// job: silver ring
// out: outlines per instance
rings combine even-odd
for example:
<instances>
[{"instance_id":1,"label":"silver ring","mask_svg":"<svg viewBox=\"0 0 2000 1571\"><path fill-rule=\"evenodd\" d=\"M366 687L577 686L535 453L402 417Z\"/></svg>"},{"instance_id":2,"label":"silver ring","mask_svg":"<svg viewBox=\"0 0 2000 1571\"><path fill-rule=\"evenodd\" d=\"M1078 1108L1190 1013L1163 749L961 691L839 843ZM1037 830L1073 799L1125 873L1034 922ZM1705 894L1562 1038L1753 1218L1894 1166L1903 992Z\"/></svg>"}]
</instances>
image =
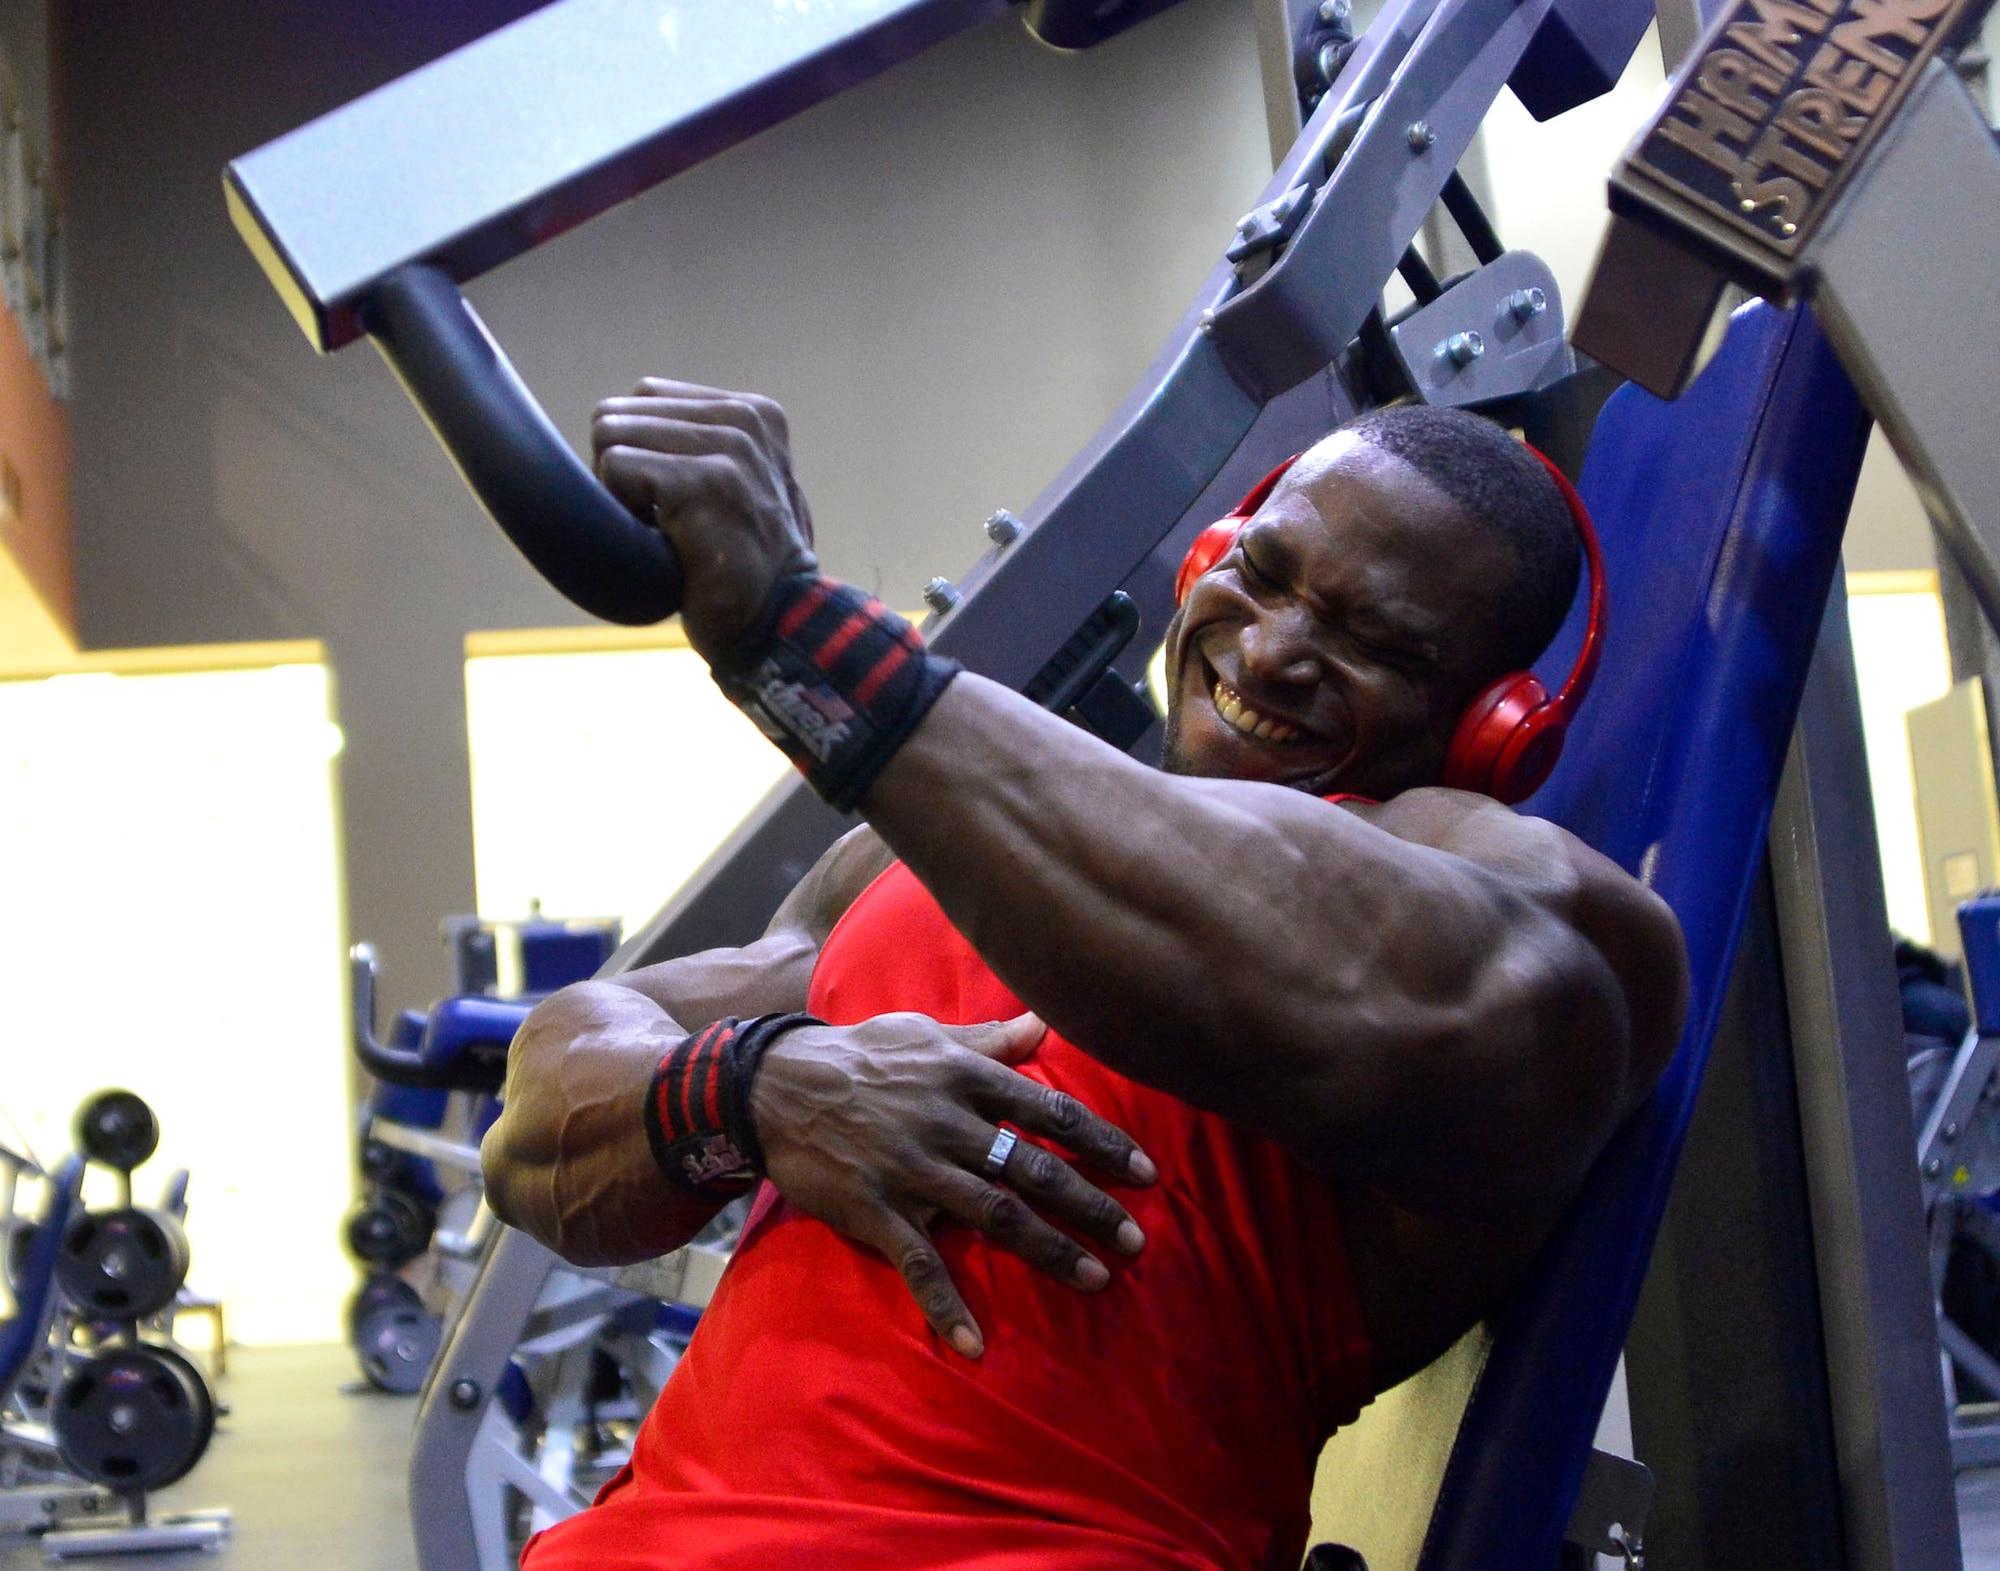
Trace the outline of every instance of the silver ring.
<instances>
[{"instance_id":1,"label":"silver ring","mask_svg":"<svg viewBox=\"0 0 2000 1571\"><path fill-rule=\"evenodd\" d=\"M1018 1141L1016 1133L1009 1129L1002 1128L998 1132L992 1145L984 1160L984 1171L989 1178L997 1182L1003 1178L1007 1162Z\"/></svg>"}]
</instances>

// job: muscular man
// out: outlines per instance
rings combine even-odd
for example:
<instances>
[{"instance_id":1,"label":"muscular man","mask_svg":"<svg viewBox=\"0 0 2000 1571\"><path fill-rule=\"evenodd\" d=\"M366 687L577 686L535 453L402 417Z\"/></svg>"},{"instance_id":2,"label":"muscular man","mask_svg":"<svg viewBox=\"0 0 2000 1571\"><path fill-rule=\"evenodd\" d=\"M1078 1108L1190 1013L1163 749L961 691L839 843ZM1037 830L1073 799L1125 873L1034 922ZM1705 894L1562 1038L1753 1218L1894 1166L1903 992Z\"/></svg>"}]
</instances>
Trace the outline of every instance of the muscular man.
<instances>
[{"instance_id":1,"label":"muscular man","mask_svg":"<svg viewBox=\"0 0 2000 1571\"><path fill-rule=\"evenodd\" d=\"M1436 782L1460 712L1497 674L1525 667L1558 628L1577 582L1575 533L1560 492L1528 450L1475 416L1417 409L1370 415L1300 458L1186 599L1167 633L1168 773L1145 768L998 685L956 671L867 598L817 577L781 412L766 400L657 381L597 411L599 472L626 501L653 510L686 565L685 629L725 686L826 793L868 820L811 873L761 942L567 990L539 1008L513 1050L506 1111L485 1146L489 1193L498 1212L580 1262L634 1259L677 1245L759 1167L772 1181L688 1353L599 1505L537 1539L528 1568L944 1567L1233 1570L1298 1564L1314 1460L1328 1432L1453 1343L1518 1279L1615 1126L1645 1097L1678 1038L1687 981L1677 926L1650 892L1557 828ZM1098 1169L1099 1189L1042 1146L1044 1139Z\"/></svg>"}]
</instances>

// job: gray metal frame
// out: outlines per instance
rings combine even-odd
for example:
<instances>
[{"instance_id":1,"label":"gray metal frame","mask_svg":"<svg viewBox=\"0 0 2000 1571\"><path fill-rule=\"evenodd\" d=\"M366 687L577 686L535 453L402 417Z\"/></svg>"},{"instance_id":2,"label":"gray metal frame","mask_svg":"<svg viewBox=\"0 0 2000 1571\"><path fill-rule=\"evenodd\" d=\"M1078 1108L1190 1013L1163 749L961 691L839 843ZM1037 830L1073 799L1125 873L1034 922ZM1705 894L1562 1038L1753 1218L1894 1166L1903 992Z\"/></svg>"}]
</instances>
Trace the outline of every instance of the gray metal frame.
<instances>
[{"instance_id":1,"label":"gray metal frame","mask_svg":"<svg viewBox=\"0 0 2000 1571\"><path fill-rule=\"evenodd\" d=\"M652 0L558 0L231 163L224 182L233 221L311 342L328 352L358 337L357 305L384 276L407 262L436 261L460 284L807 107L1007 8L1005 0L842 0L841 5L778 5L709 0L663 6Z\"/></svg>"},{"instance_id":2,"label":"gray metal frame","mask_svg":"<svg viewBox=\"0 0 2000 1571\"><path fill-rule=\"evenodd\" d=\"M1954 1571L1960 1563L1922 1200L1910 1148L1910 1120L1901 1023L1844 595L1835 589L1772 818L1769 846L1795 1070L1840 1496L1846 1565L1860 1571Z\"/></svg>"},{"instance_id":3,"label":"gray metal frame","mask_svg":"<svg viewBox=\"0 0 2000 1571\"><path fill-rule=\"evenodd\" d=\"M1805 288L1844 364L1922 495L1933 524L1991 624L2000 628L2000 442L2000 375L2000 147L1962 81L1944 61L1934 60L1807 255ZM1909 289L1913 259L1922 259L1922 293Z\"/></svg>"}]
</instances>

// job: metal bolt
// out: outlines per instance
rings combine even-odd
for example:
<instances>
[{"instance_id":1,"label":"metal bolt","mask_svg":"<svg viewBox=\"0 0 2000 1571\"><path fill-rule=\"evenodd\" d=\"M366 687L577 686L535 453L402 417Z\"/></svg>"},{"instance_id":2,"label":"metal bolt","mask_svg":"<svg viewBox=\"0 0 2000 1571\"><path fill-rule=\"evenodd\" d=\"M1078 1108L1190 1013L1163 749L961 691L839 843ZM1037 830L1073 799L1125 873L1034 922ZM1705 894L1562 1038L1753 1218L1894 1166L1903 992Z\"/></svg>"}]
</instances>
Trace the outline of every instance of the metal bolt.
<instances>
[{"instance_id":1,"label":"metal bolt","mask_svg":"<svg viewBox=\"0 0 2000 1571\"><path fill-rule=\"evenodd\" d=\"M1933 1156L1925 1162L1923 1170L1925 1177L1934 1178L1938 1177L1942 1170L1942 1162L1940 1157Z\"/></svg>"},{"instance_id":2,"label":"metal bolt","mask_svg":"<svg viewBox=\"0 0 2000 1571\"><path fill-rule=\"evenodd\" d=\"M990 515L985 524L985 534L995 545L1003 548L1012 543L1024 530L1020 520L1008 510L1000 509Z\"/></svg>"},{"instance_id":3,"label":"metal bolt","mask_svg":"<svg viewBox=\"0 0 2000 1571\"><path fill-rule=\"evenodd\" d=\"M1461 331L1451 335L1439 345L1438 354L1457 368L1464 368L1483 353L1483 338L1475 331Z\"/></svg>"},{"instance_id":4,"label":"metal bolt","mask_svg":"<svg viewBox=\"0 0 2000 1571\"><path fill-rule=\"evenodd\" d=\"M471 1411L477 1407L481 1399L481 1388L477 1382L469 1378L460 1378L452 1383L448 1391L449 1400L454 1407L462 1411Z\"/></svg>"},{"instance_id":5,"label":"metal bolt","mask_svg":"<svg viewBox=\"0 0 2000 1571\"><path fill-rule=\"evenodd\" d=\"M129 1263L122 1250L107 1250L101 1261L101 1273L114 1281L122 1280L128 1273Z\"/></svg>"},{"instance_id":6,"label":"metal bolt","mask_svg":"<svg viewBox=\"0 0 2000 1571\"><path fill-rule=\"evenodd\" d=\"M1539 287L1529 287L1515 291L1507 297L1504 303L1506 309L1517 322L1524 323L1547 309L1547 298L1545 292Z\"/></svg>"},{"instance_id":7,"label":"metal bolt","mask_svg":"<svg viewBox=\"0 0 2000 1571\"><path fill-rule=\"evenodd\" d=\"M1199 331L1205 335L1212 334L1216 315L1214 309L1206 309L1201 313L1198 323Z\"/></svg>"},{"instance_id":8,"label":"metal bolt","mask_svg":"<svg viewBox=\"0 0 2000 1571\"><path fill-rule=\"evenodd\" d=\"M1345 28L1351 25L1351 0L1321 0L1316 13L1319 21L1323 24L1335 27Z\"/></svg>"},{"instance_id":9,"label":"metal bolt","mask_svg":"<svg viewBox=\"0 0 2000 1571\"><path fill-rule=\"evenodd\" d=\"M1316 68L1320 82L1330 87L1337 76L1350 46L1351 40L1334 39L1321 46L1316 56Z\"/></svg>"},{"instance_id":10,"label":"metal bolt","mask_svg":"<svg viewBox=\"0 0 2000 1571\"><path fill-rule=\"evenodd\" d=\"M1940 1130L1940 1138L1947 1143L1955 1141L1960 1131L1957 1122L1947 1121Z\"/></svg>"},{"instance_id":11,"label":"metal bolt","mask_svg":"<svg viewBox=\"0 0 2000 1571\"><path fill-rule=\"evenodd\" d=\"M923 586L922 597L927 606L936 613L943 614L952 609L959 601L961 597L953 584L943 577L934 577Z\"/></svg>"},{"instance_id":12,"label":"metal bolt","mask_svg":"<svg viewBox=\"0 0 2000 1571\"><path fill-rule=\"evenodd\" d=\"M1406 141L1413 153L1423 153L1432 147L1437 139L1437 132L1427 121L1419 120L1412 123L1406 130Z\"/></svg>"},{"instance_id":13,"label":"metal bolt","mask_svg":"<svg viewBox=\"0 0 2000 1571\"><path fill-rule=\"evenodd\" d=\"M106 1418L106 1423L111 1432L118 1435L126 1435L136 1426L137 1418L134 1408L120 1403L109 1411Z\"/></svg>"}]
</instances>

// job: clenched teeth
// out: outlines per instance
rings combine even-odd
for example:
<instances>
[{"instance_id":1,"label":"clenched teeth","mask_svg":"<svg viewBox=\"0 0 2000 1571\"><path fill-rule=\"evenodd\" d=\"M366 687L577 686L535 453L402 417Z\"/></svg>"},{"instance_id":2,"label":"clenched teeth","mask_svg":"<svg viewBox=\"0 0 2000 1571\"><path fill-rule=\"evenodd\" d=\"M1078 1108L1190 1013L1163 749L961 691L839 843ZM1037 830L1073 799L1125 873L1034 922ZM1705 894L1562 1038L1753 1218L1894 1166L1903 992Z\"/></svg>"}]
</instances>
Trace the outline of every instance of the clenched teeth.
<instances>
[{"instance_id":1,"label":"clenched teeth","mask_svg":"<svg viewBox=\"0 0 2000 1571\"><path fill-rule=\"evenodd\" d=\"M1295 743L1303 739L1298 728L1288 723L1264 716L1244 702L1240 694L1222 682L1216 681L1212 695L1215 706L1224 719L1242 733L1276 743Z\"/></svg>"}]
</instances>

